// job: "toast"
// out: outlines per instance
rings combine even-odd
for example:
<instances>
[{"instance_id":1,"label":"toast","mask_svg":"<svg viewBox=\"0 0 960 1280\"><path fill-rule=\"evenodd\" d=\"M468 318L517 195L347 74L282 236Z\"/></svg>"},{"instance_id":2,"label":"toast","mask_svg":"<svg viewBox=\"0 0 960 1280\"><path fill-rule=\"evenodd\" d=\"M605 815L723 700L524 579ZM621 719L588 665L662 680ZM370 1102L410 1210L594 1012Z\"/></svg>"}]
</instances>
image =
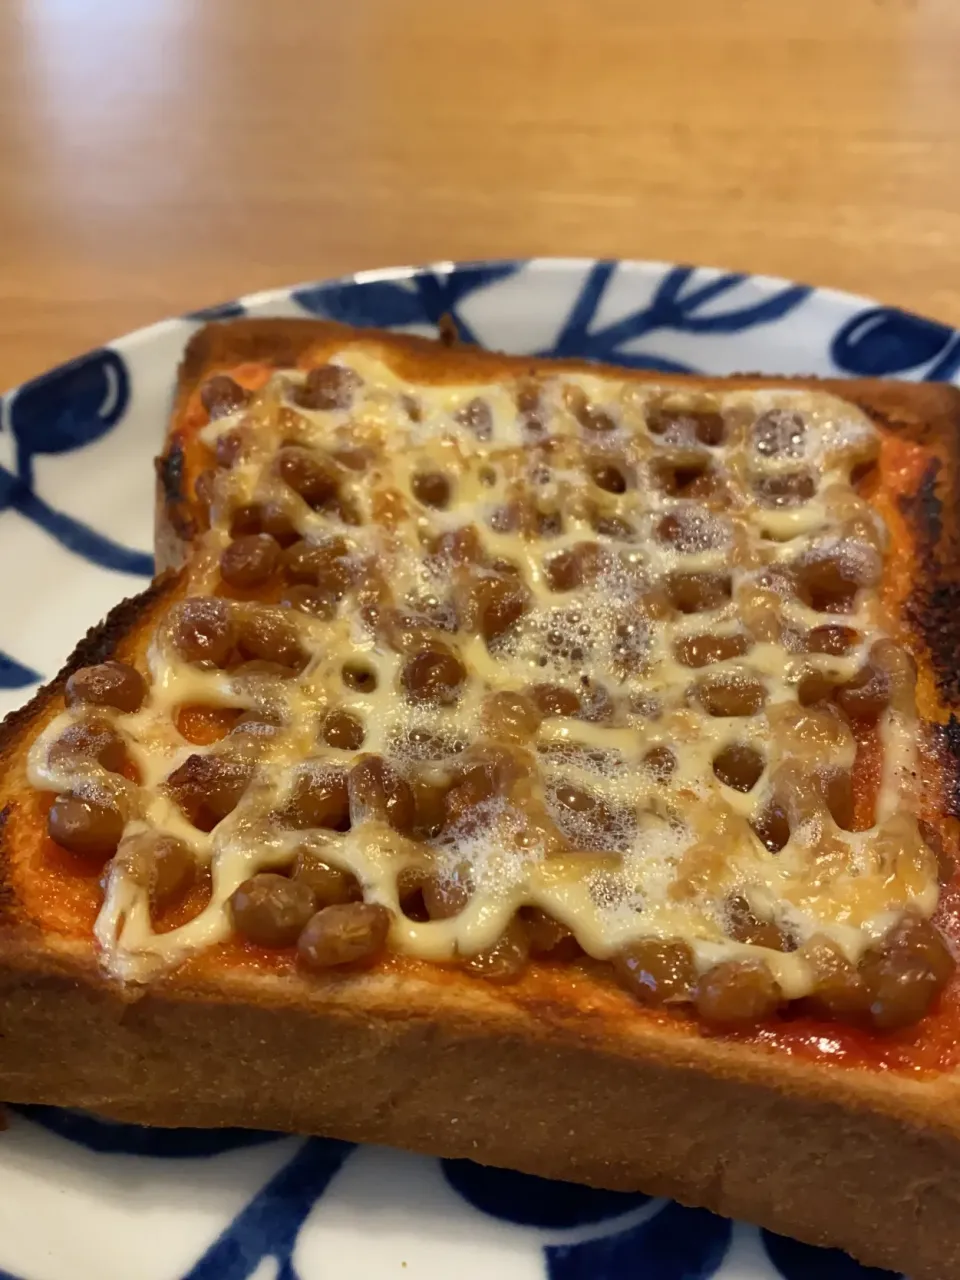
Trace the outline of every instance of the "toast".
<instances>
[{"instance_id":1,"label":"toast","mask_svg":"<svg viewBox=\"0 0 960 1280\"><path fill-rule=\"evenodd\" d=\"M150 1125L259 1127L388 1144L601 1186L670 1196L927 1280L960 1273L960 989L951 955L960 934L955 872L958 390L877 382L680 378L505 356L311 321L243 320L205 327L187 347L157 481L158 580L84 639L62 673L2 728L1 1095Z\"/></svg>"}]
</instances>

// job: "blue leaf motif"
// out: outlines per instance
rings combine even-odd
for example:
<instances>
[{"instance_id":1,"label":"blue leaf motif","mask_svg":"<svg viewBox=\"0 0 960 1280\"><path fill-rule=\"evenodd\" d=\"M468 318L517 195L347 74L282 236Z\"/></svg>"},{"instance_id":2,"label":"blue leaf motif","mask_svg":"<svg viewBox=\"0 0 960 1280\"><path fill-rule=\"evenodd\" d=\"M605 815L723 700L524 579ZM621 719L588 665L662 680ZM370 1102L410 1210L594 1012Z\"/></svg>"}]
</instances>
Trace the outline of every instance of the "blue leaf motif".
<instances>
[{"instance_id":1,"label":"blue leaf motif","mask_svg":"<svg viewBox=\"0 0 960 1280\"><path fill-rule=\"evenodd\" d=\"M437 325L443 315L452 317L460 341L475 344L477 339L459 311L459 304L476 291L516 274L523 263L511 261L496 263L459 266L449 271L423 272L416 277L414 282L419 293L425 316L431 324Z\"/></svg>"},{"instance_id":2,"label":"blue leaf motif","mask_svg":"<svg viewBox=\"0 0 960 1280\"><path fill-rule=\"evenodd\" d=\"M433 273L423 272L424 277L431 276L443 285L449 302L455 304L477 291L490 285L510 278L517 274L525 265L522 259L482 262L464 262L446 269L435 270Z\"/></svg>"},{"instance_id":3,"label":"blue leaf motif","mask_svg":"<svg viewBox=\"0 0 960 1280\"><path fill-rule=\"evenodd\" d=\"M34 461L37 456L62 454L81 449L101 438L122 419L130 397L130 379L126 363L118 353L106 347L62 366L22 386L7 400L5 419L15 439L17 475L0 466L0 510L13 509L38 526L68 550L110 570L148 577L153 573L153 556L123 546L73 517L54 509L34 491Z\"/></svg>"},{"instance_id":4,"label":"blue leaf motif","mask_svg":"<svg viewBox=\"0 0 960 1280\"><path fill-rule=\"evenodd\" d=\"M336 281L311 286L295 291L292 296L296 302L314 315L356 326L389 328L430 322L417 291L392 281L374 281L366 282Z\"/></svg>"},{"instance_id":5,"label":"blue leaf motif","mask_svg":"<svg viewBox=\"0 0 960 1280\"><path fill-rule=\"evenodd\" d=\"M930 382L946 382L953 381L960 370L960 333L955 332L952 344L947 347L941 357L927 372L924 380Z\"/></svg>"},{"instance_id":6,"label":"blue leaf motif","mask_svg":"<svg viewBox=\"0 0 960 1280\"><path fill-rule=\"evenodd\" d=\"M677 266L669 270L664 277L655 295L654 308L667 314L691 311L736 287L748 278L745 273L728 273L689 289L685 287L695 279L696 268L688 266Z\"/></svg>"},{"instance_id":7,"label":"blue leaf motif","mask_svg":"<svg viewBox=\"0 0 960 1280\"><path fill-rule=\"evenodd\" d=\"M236 300L232 300L190 312L186 314L185 319L195 321L214 321L232 318L241 317L247 313L242 303Z\"/></svg>"},{"instance_id":8,"label":"blue leaf motif","mask_svg":"<svg viewBox=\"0 0 960 1280\"><path fill-rule=\"evenodd\" d=\"M585 344L588 340L589 326L597 311L616 264L610 261L598 261L590 269L553 347L542 354L547 355L576 357L585 355Z\"/></svg>"},{"instance_id":9,"label":"blue leaf motif","mask_svg":"<svg viewBox=\"0 0 960 1280\"><path fill-rule=\"evenodd\" d=\"M116 351L106 348L68 363L20 387L13 396L8 413L9 425L16 442L18 475L30 487L33 483L33 458L43 454L60 454L82 448L105 435L123 416L129 400L129 378L126 363Z\"/></svg>"},{"instance_id":10,"label":"blue leaf motif","mask_svg":"<svg viewBox=\"0 0 960 1280\"><path fill-rule=\"evenodd\" d=\"M688 368L678 362L622 352L620 347L655 331L666 330L699 334L739 332L781 319L808 298L812 290L805 286L788 286L755 302L731 310L700 314L706 306L743 283L748 277L741 273L730 273L697 283L694 267L675 267L665 273L647 306L590 333L589 327L599 308L614 268L611 262L597 262L588 274L553 348L543 354L629 363L630 367L649 367L671 372L689 372Z\"/></svg>"},{"instance_id":11,"label":"blue leaf motif","mask_svg":"<svg viewBox=\"0 0 960 1280\"><path fill-rule=\"evenodd\" d=\"M80 521L54 509L23 483L0 467L0 510L9 507L31 520L68 550L105 569L150 578L154 570L154 561L151 555L125 547Z\"/></svg>"},{"instance_id":12,"label":"blue leaf motif","mask_svg":"<svg viewBox=\"0 0 960 1280\"><path fill-rule=\"evenodd\" d=\"M42 677L38 672L20 663L6 654L0 652L0 688L7 689L15 689L24 688L40 681Z\"/></svg>"},{"instance_id":13,"label":"blue leaf motif","mask_svg":"<svg viewBox=\"0 0 960 1280\"><path fill-rule=\"evenodd\" d=\"M414 282L425 298L432 299L433 318L437 320L445 312L454 311L458 304L478 290L512 277L522 268L523 262L518 260L484 263L464 263L445 270L423 271L415 277Z\"/></svg>"},{"instance_id":14,"label":"blue leaf motif","mask_svg":"<svg viewBox=\"0 0 960 1280\"><path fill-rule=\"evenodd\" d=\"M952 369L945 365L937 374L937 381L953 375L960 360L956 351L958 334L947 326L894 308L874 307L860 312L843 325L832 340L830 355L839 368L852 375L870 377L895 375L920 367L952 351L951 361L957 360Z\"/></svg>"},{"instance_id":15,"label":"blue leaf motif","mask_svg":"<svg viewBox=\"0 0 960 1280\"><path fill-rule=\"evenodd\" d=\"M563 1228L600 1222L620 1215L647 1202L649 1198L644 1195L606 1191L559 1181L550 1181L529 1175L477 1165L467 1160L441 1160L441 1168L448 1182L459 1195L476 1209L492 1217L521 1225L548 1228Z\"/></svg>"},{"instance_id":16,"label":"blue leaf motif","mask_svg":"<svg viewBox=\"0 0 960 1280\"><path fill-rule=\"evenodd\" d=\"M276 1280L299 1280L292 1261L298 1234L314 1206L353 1148L351 1144L330 1139L310 1138L297 1153L255 1196L182 1280L249 1280L266 1257L277 1261Z\"/></svg>"},{"instance_id":17,"label":"blue leaf motif","mask_svg":"<svg viewBox=\"0 0 960 1280\"><path fill-rule=\"evenodd\" d=\"M778 320L801 304L812 292L807 286L789 286L770 296L738 309L699 316L698 310L741 284L747 277L741 273L731 273L689 288L696 271L689 267L676 267L667 272L646 309L615 323L594 337L617 345L642 333L657 329L669 329L691 333L735 333Z\"/></svg>"},{"instance_id":18,"label":"blue leaf motif","mask_svg":"<svg viewBox=\"0 0 960 1280\"><path fill-rule=\"evenodd\" d=\"M353 325L389 328L411 325L436 325L442 315L448 314L454 319L461 341L474 342L475 338L458 309L461 302L477 290L513 275L521 268L523 262L512 261L475 265L466 264L447 271L423 270L412 277L409 287L396 281L342 281L318 284L294 291L294 300L311 313Z\"/></svg>"},{"instance_id":19,"label":"blue leaf motif","mask_svg":"<svg viewBox=\"0 0 960 1280\"><path fill-rule=\"evenodd\" d=\"M770 296L734 310L706 315L697 315L695 310L720 294L738 285L747 277L735 274L723 277L677 300L677 309L673 313L668 326L690 333L738 333L762 324L768 324L780 319L792 311L810 296L811 290L808 286L789 286Z\"/></svg>"},{"instance_id":20,"label":"blue leaf motif","mask_svg":"<svg viewBox=\"0 0 960 1280\"><path fill-rule=\"evenodd\" d=\"M837 1250L815 1247L763 1230L760 1235L767 1255L785 1280L897 1280L896 1274L886 1270L863 1266L844 1253Z\"/></svg>"},{"instance_id":21,"label":"blue leaf motif","mask_svg":"<svg viewBox=\"0 0 960 1280\"><path fill-rule=\"evenodd\" d=\"M659 329L695 333L733 333L778 320L803 302L812 291L804 286L789 286L747 305L715 314L701 314L708 304L739 286L750 277L735 272L699 281L694 267L676 267L664 274L649 304L594 333L589 332L617 263L601 260L592 265L555 342L539 355L612 361L632 368L645 368L672 373L695 372L691 366L664 356L620 350L622 346ZM396 281L342 281L309 286L294 292L295 301L312 313L350 324L391 328L412 325L436 325L445 313L453 319L460 341L475 343L477 338L460 310L463 301L477 291L510 277L523 268L525 262L518 260L421 271L412 277L409 285Z\"/></svg>"},{"instance_id":22,"label":"blue leaf motif","mask_svg":"<svg viewBox=\"0 0 960 1280\"><path fill-rule=\"evenodd\" d=\"M729 1247L732 1230L731 1222L701 1210L688 1209L669 1202L664 1208L649 1218L618 1233L567 1245L549 1243L545 1248L548 1280L623 1280L642 1276L644 1280L707 1280L718 1272Z\"/></svg>"},{"instance_id":23,"label":"blue leaf motif","mask_svg":"<svg viewBox=\"0 0 960 1280\"><path fill-rule=\"evenodd\" d=\"M567 1244L551 1243L544 1245L549 1280L621 1280L642 1274L646 1280L706 1280L717 1272L728 1249L732 1230L730 1222L702 1210L693 1210L668 1202L642 1221L618 1231ZM449 1183L471 1206L499 1220L546 1229L567 1229L605 1222L651 1201L642 1194L616 1193L475 1165L468 1161L443 1160L440 1164Z\"/></svg>"},{"instance_id":24,"label":"blue leaf motif","mask_svg":"<svg viewBox=\"0 0 960 1280\"><path fill-rule=\"evenodd\" d=\"M82 1113L43 1106L19 1105L11 1108L25 1118L61 1138L100 1154L123 1154L168 1159L202 1158L241 1148L261 1145L278 1140L283 1135L238 1129L203 1130L151 1128L102 1120Z\"/></svg>"}]
</instances>

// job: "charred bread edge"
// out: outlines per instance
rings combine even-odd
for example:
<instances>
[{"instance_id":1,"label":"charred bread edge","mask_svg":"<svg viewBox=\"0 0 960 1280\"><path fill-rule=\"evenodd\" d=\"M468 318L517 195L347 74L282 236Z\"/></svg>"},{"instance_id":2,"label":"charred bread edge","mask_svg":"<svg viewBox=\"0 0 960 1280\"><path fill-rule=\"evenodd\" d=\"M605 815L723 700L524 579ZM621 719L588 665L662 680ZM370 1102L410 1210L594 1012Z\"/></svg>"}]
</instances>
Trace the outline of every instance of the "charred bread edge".
<instances>
[{"instance_id":1,"label":"charred bread edge","mask_svg":"<svg viewBox=\"0 0 960 1280\"><path fill-rule=\"evenodd\" d=\"M428 966L307 982L236 973L168 979L144 989L119 988L100 975L91 943L47 937L18 919L9 881L0 897L0 1093L9 1101L79 1106L116 1119L164 1125L243 1125L379 1142L603 1186L664 1194L819 1244L843 1247L870 1264L905 1270L916 1280L943 1280L960 1268L960 1112L955 1076L917 1078L809 1063L639 1016L613 1030L607 1017L598 1020L468 978L433 982ZM904 511L917 537L924 572L910 620L930 650L946 701L952 702L957 674L948 667L957 582L946 570L956 539L953 493L960 393L948 387L828 382L817 384L858 404L890 429L936 434L945 462ZM260 357L285 365L323 337L378 343L433 359L437 348L424 340L366 335L307 321L243 321L201 330L187 349L178 404L210 366ZM114 653L118 643L141 627L176 584L167 574L88 633L60 674L0 728L0 761L6 774L31 727L53 711L69 672ZM458 372L531 369L537 364L457 349ZM953 755L960 736L953 716L940 732Z\"/></svg>"}]
</instances>

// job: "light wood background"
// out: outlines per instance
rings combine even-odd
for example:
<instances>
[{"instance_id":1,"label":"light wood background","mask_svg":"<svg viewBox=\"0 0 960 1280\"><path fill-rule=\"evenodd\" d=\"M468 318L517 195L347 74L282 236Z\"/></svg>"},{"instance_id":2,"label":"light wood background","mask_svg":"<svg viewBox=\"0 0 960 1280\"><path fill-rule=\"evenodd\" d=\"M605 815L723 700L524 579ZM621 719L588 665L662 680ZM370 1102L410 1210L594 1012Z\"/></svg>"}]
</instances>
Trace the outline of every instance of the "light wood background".
<instances>
[{"instance_id":1,"label":"light wood background","mask_svg":"<svg viewBox=\"0 0 960 1280\"><path fill-rule=\"evenodd\" d=\"M960 2L956 0L0 0L0 387L17 382L72 354L154 319L261 288L372 266L442 258L554 254L651 257L767 272L867 293L960 325Z\"/></svg>"}]
</instances>

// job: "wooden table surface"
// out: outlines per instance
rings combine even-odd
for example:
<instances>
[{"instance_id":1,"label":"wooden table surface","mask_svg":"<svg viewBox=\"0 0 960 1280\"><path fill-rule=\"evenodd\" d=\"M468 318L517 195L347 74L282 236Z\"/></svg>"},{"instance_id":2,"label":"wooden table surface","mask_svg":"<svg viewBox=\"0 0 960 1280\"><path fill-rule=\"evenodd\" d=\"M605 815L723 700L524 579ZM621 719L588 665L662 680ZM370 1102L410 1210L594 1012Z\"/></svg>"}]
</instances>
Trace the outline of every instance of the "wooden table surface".
<instances>
[{"instance_id":1,"label":"wooden table surface","mask_svg":"<svg viewBox=\"0 0 960 1280\"><path fill-rule=\"evenodd\" d=\"M0 7L0 388L138 325L250 291L370 266L445 258L559 254L648 257L754 270L851 289L960 325L960 3L946 0L333 0L6 0Z\"/></svg>"}]
</instances>

